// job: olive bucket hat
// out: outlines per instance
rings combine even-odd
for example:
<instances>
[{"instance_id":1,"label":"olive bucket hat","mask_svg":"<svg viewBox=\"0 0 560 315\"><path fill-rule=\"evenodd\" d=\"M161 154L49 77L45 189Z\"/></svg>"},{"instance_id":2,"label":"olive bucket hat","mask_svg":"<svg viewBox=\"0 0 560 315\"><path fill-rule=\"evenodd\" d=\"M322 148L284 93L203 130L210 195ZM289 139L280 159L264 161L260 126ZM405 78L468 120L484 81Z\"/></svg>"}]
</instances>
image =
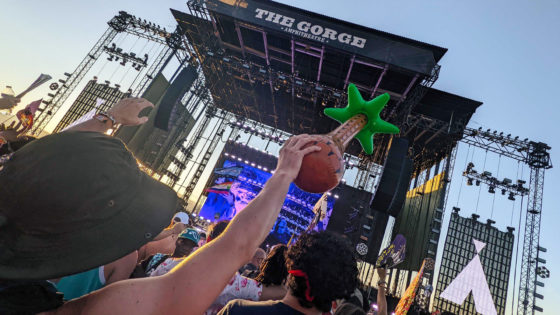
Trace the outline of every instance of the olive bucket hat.
<instances>
[{"instance_id":1,"label":"olive bucket hat","mask_svg":"<svg viewBox=\"0 0 560 315\"><path fill-rule=\"evenodd\" d=\"M137 161L120 140L95 132L75 132L70 131L51 135L34 141L15 152L0 172L0 279L51 279L84 271L109 263L132 252L151 240L167 226L178 206L178 197L172 189L152 178L138 168Z\"/></svg>"}]
</instances>

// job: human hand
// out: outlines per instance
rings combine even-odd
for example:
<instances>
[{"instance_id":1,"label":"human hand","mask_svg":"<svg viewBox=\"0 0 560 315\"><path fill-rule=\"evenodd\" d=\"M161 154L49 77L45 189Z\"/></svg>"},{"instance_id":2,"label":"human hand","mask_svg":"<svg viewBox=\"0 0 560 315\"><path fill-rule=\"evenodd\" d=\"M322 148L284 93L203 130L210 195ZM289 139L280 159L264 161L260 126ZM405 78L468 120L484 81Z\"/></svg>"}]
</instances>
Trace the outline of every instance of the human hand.
<instances>
[{"instance_id":1,"label":"human hand","mask_svg":"<svg viewBox=\"0 0 560 315\"><path fill-rule=\"evenodd\" d=\"M148 107L155 107L152 103L142 98L127 98L123 99L113 106L107 113L114 118L117 123L127 126L131 126L138 125L148 122L148 117L138 117L139 113L144 109Z\"/></svg>"},{"instance_id":2,"label":"human hand","mask_svg":"<svg viewBox=\"0 0 560 315\"><path fill-rule=\"evenodd\" d=\"M20 122L17 123L17 126L15 121L13 121L7 128L4 124L0 124L0 136L9 142L11 142L16 141L19 136L25 131L25 130L24 126L23 128Z\"/></svg>"},{"instance_id":3,"label":"human hand","mask_svg":"<svg viewBox=\"0 0 560 315\"><path fill-rule=\"evenodd\" d=\"M387 272L388 271L384 268L377 268L376 270L379 277L380 281L385 281Z\"/></svg>"},{"instance_id":4,"label":"human hand","mask_svg":"<svg viewBox=\"0 0 560 315\"><path fill-rule=\"evenodd\" d=\"M275 171L275 174L281 173L287 176L290 181L293 181L297 176L301 168L303 157L310 153L322 150L319 146L311 146L301 149L313 139L308 134L301 134L303 135L294 136L288 139L280 150L277 167Z\"/></svg>"},{"instance_id":5,"label":"human hand","mask_svg":"<svg viewBox=\"0 0 560 315\"><path fill-rule=\"evenodd\" d=\"M0 99L0 109L9 109L15 107L20 101L20 99L13 96L7 95L4 94Z\"/></svg>"}]
</instances>

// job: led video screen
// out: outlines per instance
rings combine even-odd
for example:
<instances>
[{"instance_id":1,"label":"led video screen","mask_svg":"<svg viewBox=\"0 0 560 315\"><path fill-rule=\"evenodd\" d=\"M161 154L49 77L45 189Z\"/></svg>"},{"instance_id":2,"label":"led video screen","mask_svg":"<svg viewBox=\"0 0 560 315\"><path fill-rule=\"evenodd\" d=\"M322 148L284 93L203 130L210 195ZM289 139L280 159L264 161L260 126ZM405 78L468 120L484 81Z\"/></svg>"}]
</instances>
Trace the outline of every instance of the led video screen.
<instances>
[{"instance_id":1,"label":"led video screen","mask_svg":"<svg viewBox=\"0 0 560 315\"><path fill-rule=\"evenodd\" d=\"M210 186L206 190L208 196L198 215L213 222L221 220L229 220L242 211L247 205L261 190L266 182L272 175L269 170L263 167L230 160L225 160L222 168L216 168L210 180ZM313 194L302 191L291 183L288 194L278 218L269 236L265 242L268 244L287 243L292 236L296 236L305 231L315 216L313 209L317 201L321 198L321 194ZM334 204L334 198L328 196L327 201L327 211L317 225L315 230L325 230Z\"/></svg>"}]
</instances>

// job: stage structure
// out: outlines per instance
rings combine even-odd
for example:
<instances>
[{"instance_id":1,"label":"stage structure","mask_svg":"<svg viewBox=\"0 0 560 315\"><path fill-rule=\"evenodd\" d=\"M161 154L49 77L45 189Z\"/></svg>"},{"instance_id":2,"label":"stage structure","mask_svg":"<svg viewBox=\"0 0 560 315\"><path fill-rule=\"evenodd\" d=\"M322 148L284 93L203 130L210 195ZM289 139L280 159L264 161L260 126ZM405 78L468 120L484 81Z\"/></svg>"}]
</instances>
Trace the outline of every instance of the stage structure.
<instances>
[{"instance_id":1,"label":"stage structure","mask_svg":"<svg viewBox=\"0 0 560 315\"><path fill-rule=\"evenodd\" d=\"M211 92L215 105L237 115L284 131L291 134L306 133L326 133L337 124L321 114L323 107L345 103L345 90L349 81L357 84L367 98L386 92L393 96L390 113L395 117L394 122L402 118L400 113L408 111L414 95L425 93L426 89L437 77L438 66L437 61L445 54L446 49L373 30L276 3L248 2L249 11L254 12L255 6L271 9L271 5L277 10L306 16L316 24L325 23L336 23L337 27L360 29L371 37L371 41L390 47L397 47L391 53L391 58L376 61L350 46L343 50L333 42L320 42L295 34L278 32L270 22L233 15L233 11L243 11L243 7L233 7L226 2L212 1L190 1L189 5L190 15L175 11L173 13L186 34L189 41L195 48L194 56L200 61L208 81L217 82ZM373 188L374 179L380 171L372 161L364 163L362 158L359 167L364 170L360 176L362 189ZM375 155L381 163L387 144L381 145ZM357 157L361 150L355 143L348 153ZM416 65L409 64L411 57ZM364 54L372 49L365 48Z\"/></svg>"},{"instance_id":2,"label":"stage structure","mask_svg":"<svg viewBox=\"0 0 560 315\"><path fill-rule=\"evenodd\" d=\"M420 237L423 243L415 257L435 257L444 215L449 183L454 165L456 148L459 141L523 162L531 167L531 181L526 193L529 197L524 240L522 280L520 288L519 313L528 314L540 309L535 304L536 267L542 267L538 245L545 169L551 167L548 146L543 143L531 142L466 127L472 115L481 103L431 88L439 73L439 62L447 49L379 31L281 4L262 0L192 0L187 3L190 14L171 10L179 25L175 32L169 33L150 23L122 12L109 22L109 28L74 72L51 87L56 91L41 109L35 132L42 130L101 54L105 52L113 61L126 55L110 43L116 34L125 33L160 42L164 47L154 60L150 55L147 62L140 56L135 59L136 67L147 70L145 75L139 75L130 88L131 95L141 95L175 55L181 63L170 83L187 67L195 67L197 75L193 83L172 104L166 133L131 130L126 134L144 155L154 176L175 189L188 205L195 189L205 185L201 179L211 160L222 153L223 142L245 136L262 138L267 148L272 142L280 146L290 135L305 133L315 134L328 133L338 124L322 114L324 107L344 107L346 100L346 88L350 82L355 83L366 100L383 93L389 93L392 97L381 117L398 126L402 132L396 136L378 135L375 140L376 148L373 155L365 156L357 143L353 142L345 155L348 169L357 170L356 180L349 185L366 192L375 193L391 143L397 137L407 138L409 145L408 156L413 162L410 188L417 198L411 198L407 207L409 214L416 215L428 205L432 209L422 220ZM438 174L440 180L438 196L429 196L421 189ZM391 273L392 281L407 284L414 270L398 270ZM408 221L397 216L397 226L406 226ZM428 273L423 283L432 283L432 275ZM141 139L148 139L149 146L140 146ZM155 127L156 114L154 110L150 115ZM194 201L189 210L196 210Z\"/></svg>"},{"instance_id":3,"label":"stage structure","mask_svg":"<svg viewBox=\"0 0 560 315\"><path fill-rule=\"evenodd\" d=\"M485 223L477 221L479 216L474 214L469 218L462 217L458 214L459 209L455 208L451 216L448 233L446 238L436 290L434 308L442 312L447 311L457 314L473 314L477 312L485 314L482 310L487 310L489 315L494 309L498 315L505 314L508 290L508 286L514 243L513 227L507 227L508 232L503 232L492 226L494 222L490 219Z\"/></svg>"},{"instance_id":4,"label":"stage structure","mask_svg":"<svg viewBox=\"0 0 560 315\"><path fill-rule=\"evenodd\" d=\"M172 10L188 43L188 48L192 56L198 63L207 83L210 106L206 112L207 120L218 119L218 123L199 124L200 130L194 135L202 135L206 125L214 127L209 137L192 137L189 142L202 146L203 157L191 164L194 175L189 176L185 198L192 192L218 143L222 132L230 131L227 139L236 138L241 130L228 121L238 121L250 128L282 133L286 136L303 133L328 133L337 123L323 116L322 111L325 106L341 107L346 101L345 89L350 81L356 84L365 99L387 92L392 97L382 118L401 127L401 137L406 137L410 144L409 156L414 162L411 190L422 186L436 174L441 173L441 191L432 203L417 197L409 207L418 213L425 204L436 205L432 215L424 219L422 239L426 246L420 246L425 256L436 255L441 225L444 217L449 182L454 163L456 145L460 141L509 157L515 157L531 166L532 170L525 239L522 296L532 311L533 290L525 286L534 281L535 270L527 264L535 265L537 252L544 170L550 167L548 145L531 142L522 142L512 138L490 135L466 127L471 116L481 103L442 91L429 88L439 73L438 63L446 49L378 31L273 2L252 0L231 1L225 0L188 1L189 14ZM359 168L355 187L374 193L391 140L390 136L379 136L376 140L376 149L372 157L364 156L355 142L347 151L348 167ZM429 273L424 281L433 280L433 275ZM412 270L407 270L406 278L410 279ZM376 55L373 51L384 51L384 55ZM378 49L370 49L371 43Z\"/></svg>"},{"instance_id":5,"label":"stage structure","mask_svg":"<svg viewBox=\"0 0 560 315\"><path fill-rule=\"evenodd\" d=\"M125 93L134 96L141 96L155 76L166 66L174 55L180 60L186 59L184 43L177 32L169 32L160 26L129 14L121 10L118 15L111 19L108 23L109 27L78 66L72 73L65 73L65 78L51 84L50 88L54 92L47 95L51 98L44 100L38 110L38 114L33 133L38 134L46 128L46 126L96 62L100 61L103 53L107 55L107 62L118 62L122 66L130 66L132 70L136 71L135 78L130 87L124 89ZM126 52L113 41L119 34L129 35L137 39L141 38L162 45L162 49L155 51L155 56L147 54L137 56L137 52ZM73 106L67 114L71 116L82 111L82 106Z\"/></svg>"},{"instance_id":6,"label":"stage structure","mask_svg":"<svg viewBox=\"0 0 560 315\"><path fill-rule=\"evenodd\" d=\"M449 174L454 162L454 148L463 135L463 131L473 113L481 103L430 88L439 73L438 62L447 49L378 31L273 2L261 1L209 1L188 1L189 14L172 10L188 42L189 51L200 66L208 86L210 107L204 120L198 124L195 134L185 143L189 153L200 147L202 157L190 164L191 168L168 180L167 184L176 185L179 178L186 177L184 184L177 185L184 190L184 198L188 201L223 133L229 131L229 140L244 132L266 135L282 134L286 137L301 133L328 133L337 124L322 114L323 107L342 106L346 103L346 89L349 82L356 83L364 98L369 99L385 92L392 96L383 118L399 126L410 144L409 156L413 159L417 187L423 185L426 170L437 164ZM364 155L357 143L353 143L345 156L347 167L359 169L354 183L347 184L370 193L375 191L392 138L380 135L376 140L376 150L372 156ZM323 38L315 34L322 28L342 34L342 43L328 34ZM344 43L349 35L366 40L364 47ZM293 27L276 25L285 17L294 19ZM214 129L209 136L202 136L209 125ZM435 249L440 236L436 234L425 236L436 240ZM444 204L447 193L442 193L438 204ZM430 217L425 220L427 228L435 221ZM227 124L227 120L241 122L240 125ZM180 167L188 160L186 155L179 162ZM435 122L446 122L435 128ZM270 140L281 144L281 138ZM382 56L373 51L386 51ZM371 43L379 48L371 50Z\"/></svg>"},{"instance_id":7,"label":"stage structure","mask_svg":"<svg viewBox=\"0 0 560 315\"><path fill-rule=\"evenodd\" d=\"M107 80L105 83L98 83L96 76L93 80L89 81L72 105L71 110L67 111L53 132L59 132L92 110L101 111L106 111L109 109L120 100L130 96L130 93L120 91L118 86L112 87Z\"/></svg>"}]
</instances>

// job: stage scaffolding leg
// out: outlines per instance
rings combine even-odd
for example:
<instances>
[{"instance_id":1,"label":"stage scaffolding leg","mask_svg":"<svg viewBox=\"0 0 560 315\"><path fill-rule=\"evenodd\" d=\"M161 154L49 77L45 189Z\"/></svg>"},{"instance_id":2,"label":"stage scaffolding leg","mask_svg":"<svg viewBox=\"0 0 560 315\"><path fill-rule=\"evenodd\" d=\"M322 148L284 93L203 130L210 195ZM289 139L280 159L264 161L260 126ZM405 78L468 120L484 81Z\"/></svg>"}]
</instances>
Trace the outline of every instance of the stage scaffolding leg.
<instances>
[{"instance_id":1,"label":"stage scaffolding leg","mask_svg":"<svg viewBox=\"0 0 560 315\"><path fill-rule=\"evenodd\" d=\"M217 146L220 139L223 134L221 130L224 130L227 124L227 115L222 112L222 117L219 118L221 122L217 122L218 126L215 130L217 130L214 134L210 136L210 143L208 147L204 153L200 162L189 184L186 189L183 199L187 203L200 179L211 157ZM212 112L209 112L206 114L212 116L216 114ZM193 208L193 211L197 210Z\"/></svg>"},{"instance_id":2,"label":"stage scaffolding leg","mask_svg":"<svg viewBox=\"0 0 560 315\"><path fill-rule=\"evenodd\" d=\"M54 116L85 75L91 68L103 51L103 47L109 45L118 33L122 31L120 28L113 26L110 21L109 27L82 61L74 71L69 75L65 81L61 80L62 84L50 100L42 102L41 106L38 110L38 116L32 133L35 135L39 135L47 126L50 121ZM115 23L125 23L117 16L112 19Z\"/></svg>"},{"instance_id":3,"label":"stage scaffolding leg","mask_svg":"<svg viewBox=\"0 0 560 315\"><path fill-rule=\"evenodd\" d=\"M542 299L542 295L536 293L536 288L537 277L536 270L539 265L545 263L539 259L539 243L543 193L545 168L548 168L550 164L550 158L548 153L544 144L536 143L532 147L532 151L529 155L529 159L528 163L531 167L530 182L530 192L528 196L525 230L521 269L520 285L518 301L518 314L534 314L536 310L542 312L543 309L534 304L537 297Z\"/></svg>"}]
</instances>

